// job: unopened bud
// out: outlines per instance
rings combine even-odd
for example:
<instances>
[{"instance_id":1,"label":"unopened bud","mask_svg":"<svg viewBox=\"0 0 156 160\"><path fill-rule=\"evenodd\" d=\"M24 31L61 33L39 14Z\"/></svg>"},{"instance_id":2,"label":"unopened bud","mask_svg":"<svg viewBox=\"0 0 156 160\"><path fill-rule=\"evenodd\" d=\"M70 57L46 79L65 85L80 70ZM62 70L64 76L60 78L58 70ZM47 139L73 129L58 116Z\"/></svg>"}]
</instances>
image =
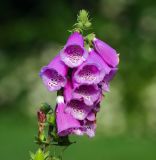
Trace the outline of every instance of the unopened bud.
<instances>
[{"instance_id":1,"label":"unopened bud","mask_svg":"<svg viewBox=\"0 0 156 160\"><path fill-rule=\"evenodd\" d=\"M38 120L40 123L44 123L46 119L46 116L44 112L40 111L37 112Z\"/></svg>"}]
</instances>

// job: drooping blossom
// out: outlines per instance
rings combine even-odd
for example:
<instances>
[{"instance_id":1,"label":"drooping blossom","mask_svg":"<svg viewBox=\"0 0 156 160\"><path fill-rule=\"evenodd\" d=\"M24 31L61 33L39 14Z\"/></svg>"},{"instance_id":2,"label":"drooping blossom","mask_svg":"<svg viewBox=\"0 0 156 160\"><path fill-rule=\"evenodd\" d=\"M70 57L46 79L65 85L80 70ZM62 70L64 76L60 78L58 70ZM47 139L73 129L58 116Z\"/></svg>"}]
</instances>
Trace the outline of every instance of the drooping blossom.
<instances>
[{"instance_id":1,"label":"drooping blossom","mask_svg":"<svg viewBox=\"0 0 156 160\"><path fill-rule=\"evenodd\" d=\"M97 52L103 59L106 63L112 67L116 67L117 66L119 62L119 58L117 53L115 49L114 49L106 43L96 38L94 38L93 43L94 46L96 51L97 51Z\"/></svg>"},{"instance_id":2,"label":"drooping blossom","mask_svg":"<svg viewBox=\"0 0 156 160\"><path fill-rule=\"evenodd\" d=\"M100 97L100 90L96 84L89 85L87 84L83 84L76 86L74 90L73 91L73 98L79 99L83 99L86 105L90 105L89 106L94 104L94 102L98 100Z\"/></svg>"},{"instance_id":3,"label":"drooping blossom","mask_svg":"<svg viewBox=\"0 0 156 160\"><path fill-rule=\"evenodd\" d=\"M66 78L68 69L66 65L62 62L60 58L60 54L58 54L48 65L43 67L40 72L40 77L42 78L43 82L49 91L55 91L60 89L65 86L66 82Z\"/></svg>"},{"instance_id":4,"label":"drooping blossom","mask_svg":"<svg viewBox=\"0 0 156 160\"><path fill-rule=\"evenodd\" d=\"M73 116L69 114L64 111L66 106L64 102L64 97L62 96L58 96L57 99L56 117L57 129L58 135L61 136L65 136L69 134L75 133L76 134L77 132L78 136L80 134L76 131L80 128L81 128L80 122L73 117Z\"/></svg>"},{"instance_id":5,"label":"drooping blossom","mask_svg":"<svg viewBox=\"0 0 156 160\"><path fill-rule=\"evenodd\" d=\"M76 119L80 120L84 120L87 116L90 111L91 111L92 107L93 106L87 106L84 102L83 100L77 99L70 99L72 100L65 105L67 105L65 109L65 112L70 114Z\"/></svg>"},{"instance_id":6,"label":"drooping blossom","mask_svg":"<svg viewBox=\"0 0 156 160\"><path fill-rule=\"evenodd\" d=\"M83 84L83 83L88 84L96 84L103 80L104 76L109 73L111 69L110 68L102 59L93 49L89 52L89 56L85 62L80 66L78 68L75 72L74 75L73 79L78 83Z\"/></svg>"},{"instance_id":7,"label":"drooping blossom","mask_svg":"<svg viewBox=\"0 0 156 160\"><path fill-rule=\"evenodd\" d=\"M70 35L65 46L61 52L61 58L64 63L71 68L77 67L83 63L87 58L88 57L88 53L84 47L84 40L82 35L78 32L74 32L74 33Z\"/></svg>"}]
</instances>

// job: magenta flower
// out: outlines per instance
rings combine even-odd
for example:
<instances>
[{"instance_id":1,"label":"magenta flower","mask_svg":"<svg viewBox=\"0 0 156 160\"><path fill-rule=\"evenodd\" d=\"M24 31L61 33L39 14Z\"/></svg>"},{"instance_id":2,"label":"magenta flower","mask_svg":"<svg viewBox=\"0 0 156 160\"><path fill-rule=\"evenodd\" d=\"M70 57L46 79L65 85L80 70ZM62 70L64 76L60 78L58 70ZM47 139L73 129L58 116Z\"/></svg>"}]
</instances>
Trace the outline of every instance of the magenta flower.
<instances>
[{"instance_id":1,"label":"magenta flower","mask_svg":"<svg viewBox=\"0 0 156 160\"><path fill-rule=\"evenodd\" d=\"M60 89L65 86L66 82L66 78L67 72L68 71L67 67L60 59L60 55L58 54L48 65L43 67L40 72L40 77L42 78L43 82L49 91L55 91Z\"/></svg>"},{"instance_id":2,"label":"magenta flower","mask_svg":"<svg viewBox=\"0 0 156 160\"><path fill-rule=\"evenodd\" d=\"M57 129L59 137L60 136L65 136L69 134L73 134L71 133L77 134L79 135L77 131L78 131L79 128L81 128L80 122L74 118L69 114L64 112L66 106L64 102L64 98L62 96L58 96L57 98L57 102L56 117Z\"/></svg>"},{"instance_id":3,"label":"magenta flower","mask_svg":"<svg viewBox=\"0 0 156 160\"><path fill-rule=\"evenodd\" d=\"M93 85L83 84L78 86L74 89L73 94L73 98L79 99L83 99L86 105L90 105L89 106L94 104L95 100L96 102L97 100L100 96L100 90L97 85Z\"/></svg>"},{"instance_id":4,"label":"magenta flower","mask_svg":"<svg viewBox=\"0 0 156 160\"><path fill-rule=\"evenodd\" d=\"M89 56L87 60L80 66L78 68L75 72L73 79L77 82L83 84L81 83L92 84L96 84L103 80L104 76L109 73L111 69L110 68L102 59L94 50L91 50L89 54Z\"/></svg>"},{"instance_id":5,"label":"magenta flower","mask_svg":"<svg viewBox=\"0 0 156 160\"><path fill-rule=\"evenodd\" d=\"M98 53L103 59L106 63L112 67L116 67L117 66L119 62L119 58L117 52L114 50L116 49L114 49L104 42L96 38L93 40L93 42L95 49Z\"/></svg>"},{"instance_id":6,"label":"magenta flower","mask_svg":"<svg viewBox=\"0 0 156 160\"><path fill-rule=\"evenodd\" d=\"M83 37L80 33L76 32L74 32L74 33L70 35L67 42L65 46L61 52L61 58L64 63L71 68L72 68L76 67L80 65L86 60L88 56L88 52L85 50L84 45L84 41Z\"/></svg>"},{"instance_id":7,"label":"magenta flower","mask_svg":"<svg viewBox=\"0 0 156 160\"><path fill-rule=\"evenodd\" d=\"M80 120L84 120L87 116L90 111L91 111L92 107L93 106L87 106L84 102L83 100L76 99L72 99L69 103L68 101L66 108L65 107L65 112L70 114L76 119Z\"/></svg>"}]
</instances>

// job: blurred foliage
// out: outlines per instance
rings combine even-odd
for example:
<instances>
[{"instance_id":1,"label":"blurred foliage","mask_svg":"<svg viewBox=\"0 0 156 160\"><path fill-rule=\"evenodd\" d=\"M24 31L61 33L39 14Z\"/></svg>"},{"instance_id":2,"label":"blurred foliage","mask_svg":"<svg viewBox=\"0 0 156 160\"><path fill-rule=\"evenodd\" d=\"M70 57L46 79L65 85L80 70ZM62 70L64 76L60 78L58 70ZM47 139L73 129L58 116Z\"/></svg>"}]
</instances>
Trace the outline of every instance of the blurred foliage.
<instances>
[{"instance_id":1,"label":"blurred foliage","mask_svg":"<svg viewBox=\"0 0 156 160\"><path fill-rule=\"evenodd\" d=\"M110 136L116 134L122 135L124 133L136 135L156 135L156 101L155 97L156 91L156 56L155 52L156 48L156 1L152 0L84 0L75 1L69 0L22 0L6 0L0 2L0 90L0 109L1 115L5 115L5 119L9 119L11 114L23 117L33 117L39 104L46 101L54 106L55 104L54 98L55 94L48 93L37 74L41 67L49 62L52 57L57 54L65 43L70 33L66 31L71 29L76 20L76 16L79 10L83 8L89 11L93 26L93 30L98 37L117 49L120 54L120 62L119 71L111 87L111 93L106 96L102 104L101 111L99 115L99 126L98 131Z\"/></svg>"}]
</instances>

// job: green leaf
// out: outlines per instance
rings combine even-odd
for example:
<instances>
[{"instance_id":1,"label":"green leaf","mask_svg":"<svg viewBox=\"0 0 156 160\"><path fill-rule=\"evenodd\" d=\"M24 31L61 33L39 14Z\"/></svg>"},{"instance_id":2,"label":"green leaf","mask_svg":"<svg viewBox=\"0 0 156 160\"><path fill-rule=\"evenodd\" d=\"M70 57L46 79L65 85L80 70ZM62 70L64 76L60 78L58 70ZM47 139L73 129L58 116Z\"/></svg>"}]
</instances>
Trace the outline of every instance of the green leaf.
<instances>
[{"instance_id":1,"label":"green leaf","mask_svg":"<svg viewBox=\"0 0 156 160\"><path fill-rule=\"evenodd\" d=\"M47 159L50 153L48 150L44 155L44 159Z\"/></svg>"},{"instance_id":2,"label":"green leaf","mask_svg":"<svg viewBox=\"0 0 156 160\"><path fill-rule=\"evenodd\" d=\"M31 158L31 160L34 160L35 156L35 154L34 153L30 151L29 153Z\"/></svg>"},{"instance_id":3,"label":"green leaf","mask_svg":"<svg viewBox=\"0 0 156 160\"><path fill-rule=\"evenodd\" d=\"M45 160L43 151L41 149L37 149L39 150L37 151L33 160Z\"/></svg>"},{"instance_id":4,"label":"green leaf","mask_svg":"<svg viewBox=\"0 0 156 160\"><path fill-rule=\"evenodd\" d=\"M90 42L91 41L95 38L95 34L93 33L89 34L84 38Z\"/></svg>"}]
</instances>

